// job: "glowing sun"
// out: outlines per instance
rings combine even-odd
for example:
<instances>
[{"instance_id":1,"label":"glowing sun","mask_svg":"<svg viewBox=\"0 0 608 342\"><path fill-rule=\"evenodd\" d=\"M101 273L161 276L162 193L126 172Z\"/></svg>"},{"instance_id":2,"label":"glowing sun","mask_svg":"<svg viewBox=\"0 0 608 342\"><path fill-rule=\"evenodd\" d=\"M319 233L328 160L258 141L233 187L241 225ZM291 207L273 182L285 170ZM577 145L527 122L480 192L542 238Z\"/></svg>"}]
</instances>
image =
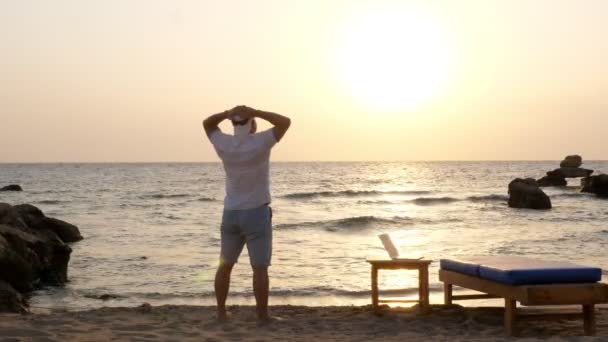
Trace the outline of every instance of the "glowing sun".
<instances>
[{"instance_id":1,"label":"glowing sun","mask_svg":"<svg viewBox=\"0 0 608 342\"><path fill-rule=\"evenodd\" d=\"M344 21L338 32L332 63L333 70L343 87L348 89L348 93L370 109L382 111L412 110L441 94L453 71L455 55L449 33L438 21L425 12L399 2L388 5L379 5L362 11Z\"/></svg>"}]
</instances>

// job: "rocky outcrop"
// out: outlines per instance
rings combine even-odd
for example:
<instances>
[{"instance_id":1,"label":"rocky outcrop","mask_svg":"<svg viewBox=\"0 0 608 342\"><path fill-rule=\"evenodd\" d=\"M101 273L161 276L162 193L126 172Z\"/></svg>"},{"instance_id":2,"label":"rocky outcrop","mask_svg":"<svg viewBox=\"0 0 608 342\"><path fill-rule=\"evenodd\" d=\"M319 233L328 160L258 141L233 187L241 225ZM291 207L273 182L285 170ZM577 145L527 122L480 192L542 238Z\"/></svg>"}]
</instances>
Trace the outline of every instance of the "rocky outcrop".
<instances>
[{"instance_id":1,"label":"rocky outcrop","mask_svg":"<svg viewBox=\"0 0 608 342\"><path fill-rule=\"evenodd\" d=\"M562 160L559 168L547 172L545 176L536 181L532 178L524 179L518 178L512 181L509 185L509 206L517 208L547 209L551 208L551 203L550 198L538 187L559 186L567 186L567 178L581 178L582 192L594 193L599 197L604 197L608 198L608 175L602 174L595 176L591 176L595 170L581 168L582 162L582 157L578 155L569 155Z\"/></svg>"},{"instance_id":2,"label":"rocky outcrop","mask_svg":"<svg viewBox=\"0 0 608 342\"><path fill-rule=\"evenodd\" d=\"M14 207L28 226L36 230L50 230L57 234L62 241L67 243L79 241L83 239L77 227L64 221L58 219L47 217L35 206L28 204L21 204Z\"/></svg>"},{"instance_id":3,"label":"rocky outcrop","mask_svg":"<svg viewBox=\"0 0 608 342\"><path fill-rule=\"evenodd\" d=\"M9 284L3 281L0 281L0 312L12 312L23 313L27 312L27 303L21 294L17 291Z\"/></svg>"},{"instance_id":4,"label":"rocky outcrop","mask_svg":"<svg viewBox=\"0 0 608 342\"><path fill-rule=\"evenodd\" d=\"M560 167L568 167L577 168L581 166L582 164L582 157L579 155L570 155L563 158L565 159L560 162Z\"/></svg>"},{"instance_id":5,"label":"rocky outcrop","mask_svg":"<svg viewBox=\"0 0 608 342\"><path fill-rule=\"evenodd\" d=\"M22 205L14 206L4 203L0 203L0 311L8 311L19 312L25 310L27 304L23 295L43 285L63 285L67 280L68 264L72 250L65 242L82 239L77 227L62 221L46 217L39 209L31 205Z\"/></svg>"},{"instance_id":6,"label":"rocky outcrop","mask_svg":"<svg viewBox=\"0 0 608 342\"><path fill-rule=\"evenodd\" d=\"M20 185L14 184L10 184L12 185L5 186L1 188L0 187L0 191L23 191L22 187Z\"/></svg>"},{"instance_id":7,"label":"rocky outcrop","mask_svg":"<svg viewBox=\"0 0 608 342\"><path fill-rule=\"evenodd\" d=\"M524 179L518 178L510 182L508 189L509 198L508 203L509 207L516 208L543 209L549 209L552 207L550 199L539 187L537 183L534 179L530 178Z\"/></svg>"},{"instance_id":8,"label":"rocky outcrop","mask_svg":"<svg viewBox=\"0 0 608 342\"><path fill-rule=\"evenodd\" d=\"M582 187L581 192L593 193L600 197L608 198L608 175L604 174L601 174L596 176L592 176L581 179L581 185Z\"/></svg>"},{"instance_id":9,"label":"rocky outcrop","mask_svg":"<svg viewBox=\"0 0 608 342\"><path fill-rule=\"evenodd\" d=\"M554 173L563 175L563 177L567 178L571 178L588 177L594 172L593 170L577 167L562 167L551 171Z\"/></svg>"},{"instance_id":10,"label":"rocky outcrop","mask_svg":"<svg viewBox=\"0 0 608 342\"><path fill-rule=\"evenodd\" d=\"M582 162L582 157L578 155L571 155L566 157L560 164L560 168L555 169L546 173L546 175L538 180L538 185L542 187L551 186L564 186L568 184L566 178L572 178L589 177L594 171L589 169L581 168Z\"/></svg>"},{"instance_id":11,"label":"rocky outcrop","mask_svg":"<svg viewBox=\"0 0 608 342\"><path fill-rule=\"evenodd\" d=\"M561 172L554 170L555 171L551 171L547 172L547 175L541 178L537 181L537 185L542 187L551 186L565 186L567 185L567 181L565 177Z\"/></svg>"}]
</instances>

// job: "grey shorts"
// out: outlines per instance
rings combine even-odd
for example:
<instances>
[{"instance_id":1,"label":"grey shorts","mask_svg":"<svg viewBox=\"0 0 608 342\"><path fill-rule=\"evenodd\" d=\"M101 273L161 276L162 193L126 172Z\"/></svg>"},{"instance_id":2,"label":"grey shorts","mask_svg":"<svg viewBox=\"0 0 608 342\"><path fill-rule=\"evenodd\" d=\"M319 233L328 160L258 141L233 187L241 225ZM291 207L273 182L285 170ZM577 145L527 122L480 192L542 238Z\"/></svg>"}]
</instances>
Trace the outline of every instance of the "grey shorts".
<instances>
[{"instance_id":1,"label":"grey shorts","mask_svg":"<svg viewBox=\"0 0 608 342\"><path fill-rule=\"evenodd\" d=\"M221 225L221 248L220 263L236 263L246 242L250 260L251 266L269 266L271 262L272 248L272 211L271 207L267 205L256 208L244 210L224 210Z\"/></svg>"}]
</instances>

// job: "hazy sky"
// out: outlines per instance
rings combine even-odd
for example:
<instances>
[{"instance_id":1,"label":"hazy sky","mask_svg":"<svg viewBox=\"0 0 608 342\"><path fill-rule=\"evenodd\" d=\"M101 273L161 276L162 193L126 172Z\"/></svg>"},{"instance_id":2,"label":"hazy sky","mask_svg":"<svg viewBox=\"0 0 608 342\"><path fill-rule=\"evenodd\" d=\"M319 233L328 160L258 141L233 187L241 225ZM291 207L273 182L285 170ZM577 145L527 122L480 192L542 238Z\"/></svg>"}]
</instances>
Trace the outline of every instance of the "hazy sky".
<instances>
[{"instance_id":1,"label":"hazy sky","mask_svg":"<svg viewBox=\"0 0 608 342\"><path fill-rule=\"evenodd\" d=\"M405 1L255 0L248 1L60 0L0 0L0 162L111 161L209 161L218 160L202 131L201 122L205 116L242 104L289 115L293 122L291 129L273 153L273 160L412 160L561 159L565 154L580 153L586 159L608 159L606 131L608 124L608 0Z\"/></svg>"}]
</instances>

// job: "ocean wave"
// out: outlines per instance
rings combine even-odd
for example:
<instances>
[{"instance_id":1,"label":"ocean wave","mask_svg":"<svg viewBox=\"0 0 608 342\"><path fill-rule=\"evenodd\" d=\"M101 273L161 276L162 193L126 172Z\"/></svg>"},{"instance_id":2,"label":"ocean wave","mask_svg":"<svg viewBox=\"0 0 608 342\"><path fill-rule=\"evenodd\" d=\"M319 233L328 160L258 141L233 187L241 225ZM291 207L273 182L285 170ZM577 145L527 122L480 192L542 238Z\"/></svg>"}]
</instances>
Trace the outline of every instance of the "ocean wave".
<instances>
[{"instance_id":1,"label":"ocean wave","mask_svg":"<svg viewBox=\"0 0 608 342\"><path fill-rule=\"evenodd\" d=\"M182 198L189 197L192 195L188 194L147 194L145 195L139 196L139 198L144 199L163 199Z\"/></svg>"},{"instance_id":2,"label":"ocean wave","mask_svg":"<svg viewBox=\"0 0 608 342\"><path fill-rule=\"evenodd\" d=\"M33 203L40 204L48 204L46 205L56 204L67 203L71 201L55 200L39 200L41 201L36 201Z\"/></svg>"},{"instance_id":3,"label":"ocean wave","mask_svg":"<svg viewBox=\"0 0 608 342\"><path fill-rule=\"evenodd\" d=\"M552 198L559 197L567 197L565 198L572 197L591 197L595 198L595 196L593 194L580 192L572 192L570 193L566 193L550 194L549 197L554 197Z\"/></svg>"},{"instance_id":4,"label":"ocean wave","mask_svg":"<svg viewBox=\"0 0 608 342\"><path fill-rule=\"evenodd\" d=\"M31 194L55 194L68 193L72 191L73 190L40 190L38 191L30 191Z\"/></svg>"},{"instance_id":5,"label":"ocean wave","mask_svg":"<svg viewBox=\"0 0 608 342\"><path fill-rule=\"evenodd\" d=\"M490 195L474 196L467 197L463 199L462 198L446 197L420 197L409 200L361 200L356 203L363 204L388 204L411 203L422 206L427 205L446 204L455 202L464 201L464 200L477 203L478 202L508 201L508 196L495 194Z\"/></svg>"},{"instance_id":6,"label":"ocean wave","mask_svg":"<svg viewBox=\"0 0 608 342\"><path fill-rule=\"evenodd\" d=\"M150 216L154 218L157 218L171 220L182 220L182 218L175 215L166 213L161 211L155 211L151 213L150 212Z\"/></svg>"},{"instance_id":7,"label":"ocean wave","mask_svg":"<svg viewBox=\"0 0 608 342\"><path fill-rule=\"evenodd\" d=\"M139 203L122 203L118 205L120 206L119 207L123 209L128 208L149 208L153 206L151 204Z\"/></svg>"},{"instance_id":8,"label":"ocean wave","mask_svg":"<svg viewBox=\"0 0 608 342\"><path fill-rule=\"evenodd\" d=\"M318 221L314 221L295 223L281 224L275 225L275 229L292 229L313 227L314 228L322 228L329 231L346 230L363 229L368 228L373 225L411 225L417 222L413 219L408 217L399 217L385 218L373 216L357 216L355 217L350 217L341 219Z\"/></svg>"},{"instance_id":9,"label":"ocean wave","mask_svg":"<svg viewBox=\"0 0 608 342\"><path fill-rule=\"evenodd\" d=\"M401 203L401 201L382 200L360 200L356 202L359 204L394 204Z\"/></svg>"},{"instance_id":10,"label":"ocean wave","mask_svg":"<svg viewBox=\"0 0 608 342\"><path fill-rule=\"evenodd\" d=\"M411 200L412 203L419 205L426 205L443 204L455 202L460 200L456 198L448 197L422 197Z\"/></svg>"},{"instance_id":11,"label":"ocean wave","mask_svg":"<svg viewBox=\"0 0 608 342\"><path fill-rule=\"evenodd\" d=\"M487 195L471 196L467 197L467 200L474 202L478 202L503 201L508 201L508 196L504 195L496 194L490 194L492 195Z\"/></svg>"},{"instance_id":12,"label":"ocean wave","mask_svg":"<svg viewBox=\"0 0 608 342\"><path fill-rule=\"evenodd\" d=\"M198 198L197 201L206 202L212 202L217 201L216 199L212 198L204 197L200 197L202 198Z\"/></svg>"},{"instance_id":13,"label":"ocean wave","mask_svg":"<svg viewBox=\"0 0 608 342\"><path fill-rule=\"evenodd\" d=\"M109 293L102 293L104 294L96 293L88 293L83 295L83 297L91 299L96 299L100 300L105 301L116 299L122 299L126 297L124 295L120 295Z\"/></svg>"},{"instance_id":14,"label":"ocean wave","mask_svg":"<svg viewBox=\"0 0 608 342\"><path fill-rule=\"evenodd\" d=\"M203 297L214 296L214 291L204 291L196 293L192 292L179 292L179 291L167 293L151 292L143 292L109 293L105 291L98 291L86 290L79 294L86 298L99 300L103 301L133 298L152 300L169 300L175 298L199 298ZM274 289L270 291L270 295L274 297L290 297L329 296L364 297L370 296L370 290L350 290L325 286L313 286L304 288L292 289ZM413 288L391 289L380 290L381 294L394 296L413 295L418 293L418 287ZM251 289L246 291L230 291L230 297L246 297L253 296ZM430 286L430 292L438 292L442 290L440 286L434 284Z\"/></svg>"},{"instance_id":15,"label":"ocean wave","mask_svg":"<svg viewBox=\"0 0 608 342\"><path fill-rule=\"evenodd\" d=\"M309 199L323 197L357 197L370 196L393 195L411 195L430 194L430 191L415 190L407 191L388 191L366 190L346 190L342 191L330 191L308 192L302 192L292 193L280 196L284 198L295 199Z\"/></svg>"}]
</instances>

